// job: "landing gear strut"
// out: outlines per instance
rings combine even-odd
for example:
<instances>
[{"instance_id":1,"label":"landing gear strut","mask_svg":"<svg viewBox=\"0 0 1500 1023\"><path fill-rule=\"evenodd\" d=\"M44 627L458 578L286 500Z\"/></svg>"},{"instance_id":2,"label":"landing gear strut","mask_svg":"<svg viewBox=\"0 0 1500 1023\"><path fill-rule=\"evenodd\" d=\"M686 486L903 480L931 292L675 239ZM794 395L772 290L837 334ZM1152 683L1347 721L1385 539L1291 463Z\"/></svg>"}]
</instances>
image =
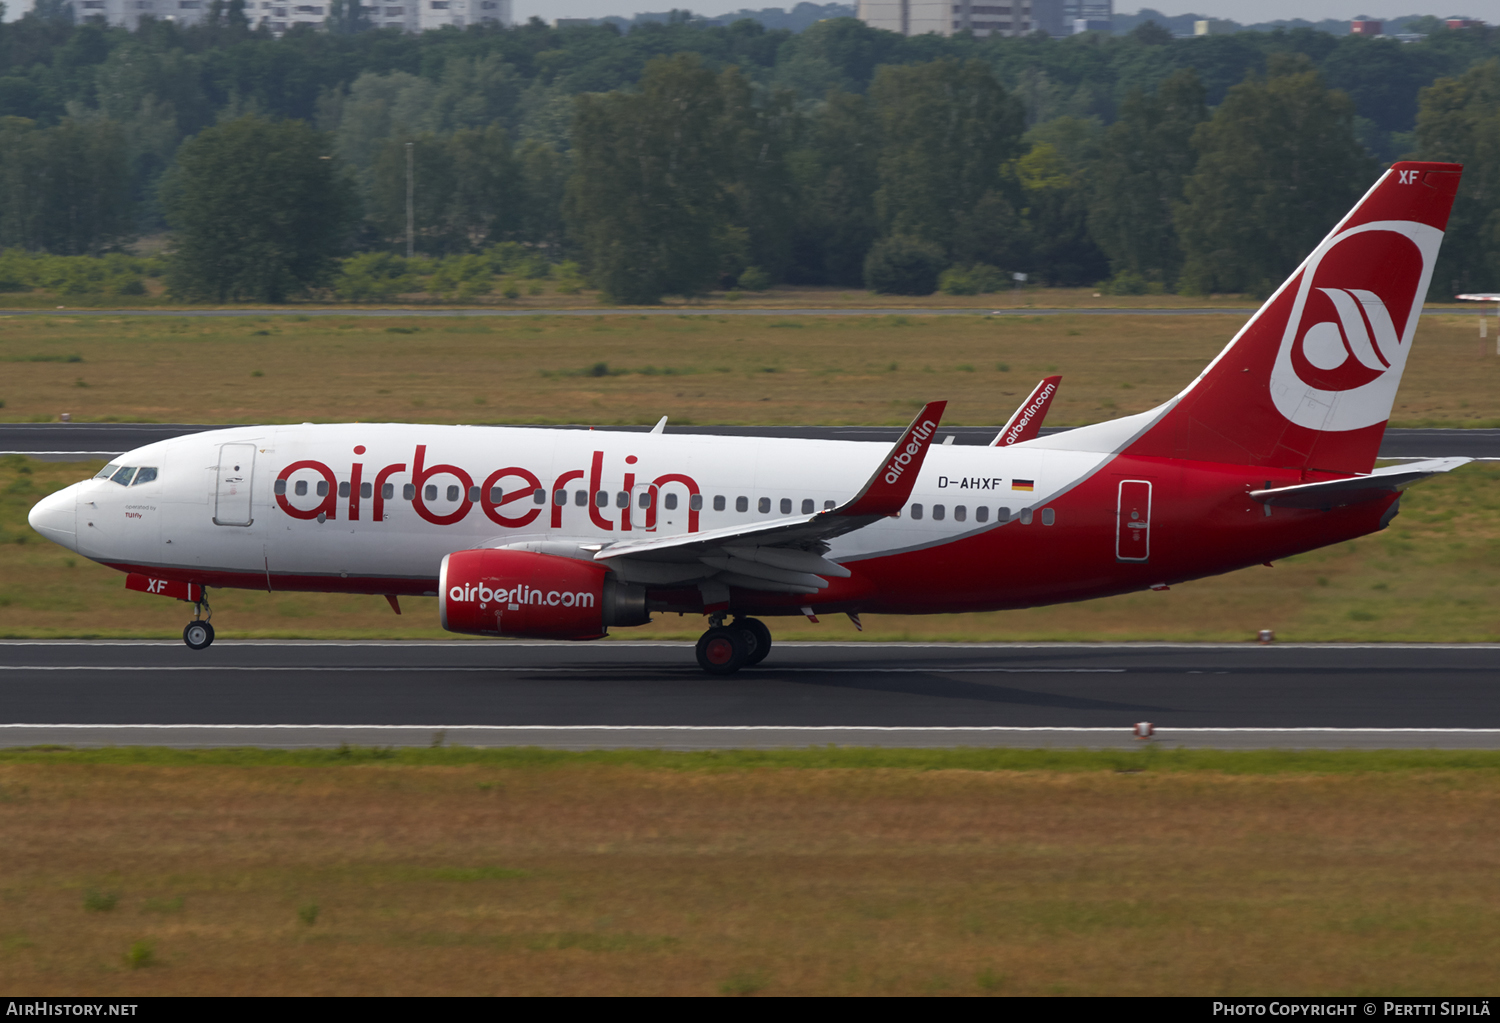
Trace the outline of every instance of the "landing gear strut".
<instances>
[{"instance_id":1,"label":"landing gear strut","mask_svg":"<svg viewBox=\"0 0 1500 1023\"><path fill-rule=\"evenodd\" d=\"M759 663L770 651L772 639L769 629L759 620L738 616L732 624L725 625L723 614L710 616L710 627L697 642L696 653L700 667L707 672L718 675L732 674L741 668Z\"/></svg>"},{"instance_id":2,"label":"landing gear strut","mask_svg":"<svg viewBox=\"0 0 1500 1023\"><path fill-rule=\"evenodd\" d=\"M205 591L201 600L194 605L194 619L187 624L183 631L183 640L190 649L197 650L205 649L213 643L215 632L209 620L212 614Z\"/></svg>"}]
</instances>

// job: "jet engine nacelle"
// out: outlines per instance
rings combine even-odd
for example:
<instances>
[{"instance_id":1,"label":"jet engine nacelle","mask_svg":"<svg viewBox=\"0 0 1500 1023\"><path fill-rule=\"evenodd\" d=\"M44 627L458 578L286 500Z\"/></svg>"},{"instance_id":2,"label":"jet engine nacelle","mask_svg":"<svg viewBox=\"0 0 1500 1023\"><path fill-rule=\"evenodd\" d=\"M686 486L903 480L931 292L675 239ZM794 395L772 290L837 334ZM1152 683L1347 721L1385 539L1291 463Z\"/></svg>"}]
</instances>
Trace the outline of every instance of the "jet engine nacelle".
<instances>
[{"instance_id":1,"label":"jet engine nacelle","mask_svg":"<svg viewBox=\"0 0 1500 1023\"><path fill-rule=\"evenodd\" d=\"M444 557L440 571L439 604L442 628L450 631L496 636L582 640L603 637L610 625L635 625L648 623L644 588L619 582L602 564L554 555L507 549L479 549L455 552Z\"/></svg>"}]
</instances>

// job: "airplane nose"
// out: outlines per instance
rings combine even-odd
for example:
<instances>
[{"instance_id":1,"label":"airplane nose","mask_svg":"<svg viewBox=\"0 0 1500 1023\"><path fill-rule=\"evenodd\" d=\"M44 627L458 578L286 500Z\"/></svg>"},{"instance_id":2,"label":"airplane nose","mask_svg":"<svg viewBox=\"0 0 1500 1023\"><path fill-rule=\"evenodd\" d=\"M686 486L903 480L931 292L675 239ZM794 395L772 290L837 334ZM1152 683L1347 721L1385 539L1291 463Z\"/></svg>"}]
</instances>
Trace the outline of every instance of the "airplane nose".
<instances>
[{"instance_id":1,"label":"airplane nose","mask_svg":"<svg viewBox=\"0 0 1500 1023\"><path fill-rule=\"evenodd\" d=\"M46 497L34 505L28 516L28 521L32 529L48 539L71 550L76 550L76 497L73 486Z\"/></svg>"}]
</instances>

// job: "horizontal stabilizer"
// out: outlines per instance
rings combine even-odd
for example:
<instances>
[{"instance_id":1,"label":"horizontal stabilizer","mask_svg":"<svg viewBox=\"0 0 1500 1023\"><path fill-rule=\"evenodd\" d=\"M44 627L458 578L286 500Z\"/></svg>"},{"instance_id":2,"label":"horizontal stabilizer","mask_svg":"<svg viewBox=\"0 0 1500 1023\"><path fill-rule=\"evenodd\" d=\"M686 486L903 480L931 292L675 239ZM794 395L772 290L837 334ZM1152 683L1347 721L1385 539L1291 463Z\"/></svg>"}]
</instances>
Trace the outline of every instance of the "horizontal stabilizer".
<instances>
[{"instance_id":1,"label":"horizontal stabilizer","mask_svg":"<svg viewBox=\"0 0 1500 1023\"><path fill-rule=\"evenodd\" d=\"M1061 379L1060 374L1044 378L1016 411L993 441L991 446L1007 446L1031 440L1039 436L1041 427Z\"/></svg>"},{"instance_id":2,"label":"horizontal stabilizer","mask_svg":"<svg viewBox=\"0 0 1500 1023\"><path fill-rule=\"evenodd\" d=\"M1433 459L1376 469L1371 474L1342 479L1251 491L1251 498L1270 506L1309 509L1326 509L1351 505L1383 498L1434 475L1450 471L1473 460L1469 458L1454 457Z\"/></svg>"}]
</instances>

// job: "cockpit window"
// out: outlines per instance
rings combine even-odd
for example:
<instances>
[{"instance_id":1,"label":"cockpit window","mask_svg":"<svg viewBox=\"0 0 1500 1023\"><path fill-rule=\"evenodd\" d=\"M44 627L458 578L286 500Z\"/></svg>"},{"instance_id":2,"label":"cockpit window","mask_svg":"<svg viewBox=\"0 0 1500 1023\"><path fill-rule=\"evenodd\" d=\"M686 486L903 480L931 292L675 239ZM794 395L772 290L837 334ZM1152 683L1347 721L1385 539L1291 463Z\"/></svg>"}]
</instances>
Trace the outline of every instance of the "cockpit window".
<instances>
[{"instance_id":1,"label":"cockpit window","mask_svg":"<svg viewBox=\"0 0 1500 1023\"><path fill-rule=\"evenodd\" d=\"M132 485L139 485L153 481L157 478L157 467L140 467L137 472Z\"/></svg>"},{"instance_id":2,"label":"cockpit window","mask_svg":"<svg viewBox=\"0 0 1500 1023\"><path fill-rule=\"evenodd\" d=\"M120 467L111 478L111 481L123 486L129 486L136 471L135 467Z\"/></svg>"},{"instance_id":3,"label":"cockpit window","mask_svg":"<svg viewBox=\"0 0 1500 1023\"><path fill-rule=\"evenodd\" d=\"M107 479L113 476L116 471L120 468L118 464L108 464L100 472L96 474L95 479Z\"/></svg>"}]
</instances>

